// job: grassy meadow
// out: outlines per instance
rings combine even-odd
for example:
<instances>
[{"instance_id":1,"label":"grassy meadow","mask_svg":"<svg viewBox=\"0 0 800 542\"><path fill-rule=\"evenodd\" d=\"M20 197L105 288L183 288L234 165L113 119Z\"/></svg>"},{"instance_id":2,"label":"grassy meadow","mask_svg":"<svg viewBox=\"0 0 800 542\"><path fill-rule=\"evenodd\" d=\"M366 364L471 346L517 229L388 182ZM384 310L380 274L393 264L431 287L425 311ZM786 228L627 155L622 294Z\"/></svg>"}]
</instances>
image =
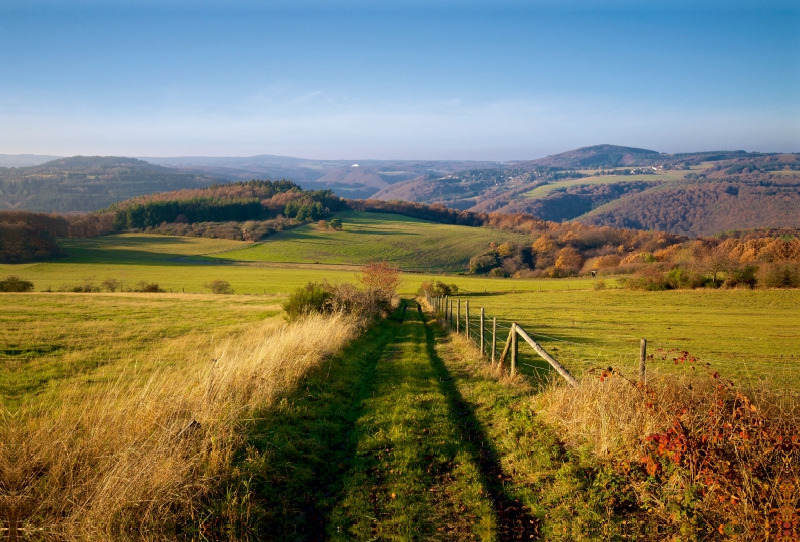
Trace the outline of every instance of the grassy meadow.
<instances>
[{"instance_id":1,"label":"grassy meadow","mask_svg":"<svg viewBox=\"0 0 800 542\"><path fill-rule=\"evenodd\" d=\"M465 270L471 257L487 249L491 242L526 242L526 236L484 228L437 224L400 215L375 213L349 212L335 215L343 221L343 231L320 230L313 224L278 233L262 243L213 255L215 257L245 261L342 264L362 264L377 260L385 260L409 271L435 271L456 272Z\"/></svg>"},{"instance_id":2,"label":"grassy meadow","mask_svg":"<svg viewBox=\"0 0 800 542\"><path fill-rule=\"evenodd\" d=\"M481 307L499 320L499 350L514 320L580 378L588 368L614 366L633 373L638 361L639 338L647 338L659 372L692 370L658 358L658 349L687 351L737 382L799 385L800 292L793 290L712 290L641 292L618 289L612 278L599 290L594 279L495 279L442 273L489 241L490 229L441 226L401 219L380 227L371 216L344 218L344 233L302 227L257 245L233 241L141 235L121 235L63 242L69 257L46 263L0 266L0 276L15 274L34 283L34 293L0 294L0 418L0 486L25 497L14 501L0 489L0 518L29 518L4 527L47 528L66 538L87 539L115 528L146 540L169 537L177 524L195 538L296 540L322 535L333 540L508 539L519 533L552 540L595 540L603 533L620 533L640 519L630 490L585 450L563 447L560 434L537 414L537 379L499 377L467 342L446 333L409 299L423 282L435 279L459 286L459 300L470 301L473 324ZM402 274L403 305L391 317L360 332L351 320L322 318L286 325L280 303L290 291L310 281L354 282L358 265L382 255L400 265L425 263L436 271ZM172 293L58 293L58 287L115 278L129 287L140 281L155 282ZM520 341L520 372L534 377L553 373ZM235 295L211 295L203 285L215 279L230 281ZM329 244L346 256L339 260L322 254ZM427 248L408 254L416 239L431 242ZM274 250L286 255L287 262L272 261ZM264 261L232 261L260 254Z\"/></svg>"},{"instance_id":3,"label":"grassy meadow","mask_svg":"<svg viewBox=\"0 0 800 542\"><path fill-rule=\"evenodd\" d=\"M683 366L675 367L669 350L687 351L692 356L709 363L725 376L752 384L760 380L768 380L780 385L790 383L794 386L800 384L800 313L796 309L800 304L800 293L796 290L684 290L660 292L642 292L619 289L587 290L524 292L460 296L470 300L473 326L481 306L485 308L487 319L496 315L503 341L508 333L508 324L513 321L518 323L554 356L578 376L589 368L614 366L632 371L637 367L640 337L648 339L648 352L657 356L654 365L666 370L692 370ZM520 347L521 371L531 374L548 369L526 344ZM667 355L667 361L660 360L661 355Z\"/></svg>"},{"instance_id":4,"label":"grassy meadow","mask_svg":"<svg viewBox=\"0 0 800 542\"><path fill-rule=\"evenodd\" d=\"M611 184L620 182L643 181L675 181L682 180L690 173L695 173L708 167L709 163L705 163L698 166L692 166L690 170L669 170L657 173L648 174L626 175L610 175L592 176L598 170L579 170L579 172L591 176L586 178L557 181L540 186L524 194L525 198L542 198L547 196L557 190L582 185Z\"/></svg>"},{"instance_id":5,"label":"grassy meadow","mask_svg":"<svg viewBox=\"0 0 800 542\"><path fill-rule=\"evenodd\" d=\"M227 259L233 254L256 251L270 244L271 240L256 245L237 241L138 234L121 234L92 239L66 239L61 242L68 256L51 262L12 265L0 263L0 276L15 275L33 282L35 291L56 290L63 286L76 285L91 281L98 285L107 278L116 279L128 288L142 281L158 283L161 287L174 293L193 293L208 292L204 285L215 279L227 280L238 294L286 294L310 281L353 282L359 265L340 265L324 262L319 264L298 262L282 263L255 261L235 261ZM492 292L587 288L593 283L590 279L512 281L482 277L448 276L446 280L470 292ZM438 276L449 265L447 253L435 251L427 254L429 266L435 270L425 273L405 273L400 292L407 295L416 292L420 282ZM354 251L362 247L364 251L356 260L361 263L384 259L374 246L363 243L350 248ZM492 234L490 230L452 225L461 236ZM468 259L490 242L487 236L485 244L465 245L459 257ZM349 236L348 232L321 232L307 226L313 235ZM405 269L404 258L390 259L386 260ZM426 222L414 222L414 229L433 229L420 227ZM416 234L411 233L403 243L412 243ZM287 244L276 236L277 242Z\"/></svg>"},{"instance_id":6,"label":"grassy meadow","mask_svg":"<svg viewBox=\"0 0 800 542\"><path fill-rule=\"evenodd\" d=\"M0 374L0 397L5 407L13 411L22 403L32 399L47 387L61 385L66 379L77 379L81 383L98 381L98 370L104 373L103 379L114 378L134 365L139 369L170 366L183 362L187 345L211 344L217 339L241 332L248 327L276 317L283 312L274 297L123 293L78 294L74 293L35 293L31 294L2 294L2 309L0 313L0 336L2 367Z\"/></svg>"}]
</instances>

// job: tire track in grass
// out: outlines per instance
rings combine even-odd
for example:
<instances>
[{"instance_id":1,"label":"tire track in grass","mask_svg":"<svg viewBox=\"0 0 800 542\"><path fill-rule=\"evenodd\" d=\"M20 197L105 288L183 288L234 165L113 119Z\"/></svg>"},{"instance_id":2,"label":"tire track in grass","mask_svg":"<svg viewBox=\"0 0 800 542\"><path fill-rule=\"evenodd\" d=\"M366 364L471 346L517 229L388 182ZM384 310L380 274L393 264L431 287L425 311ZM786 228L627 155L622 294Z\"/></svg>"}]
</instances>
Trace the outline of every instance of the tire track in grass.
<instances>
[{"instance_id":1,"label":"tire track in grass","mask_svg":"<svg viewBox=\"0 0 800 542\"><path fill-rule=\"evenodd\" d=\"M519 503L509 498L501 488L505 478L492 448L469 406L460 395L435 349L436 331L427 325L419 306L414 304L394 341L376 367L374 394L366 399L354 432L356 459L344 484L344 492L331 517L328 534L335 540L507 540L530 539L537 525Z\"/></svg>"},{"instance_id":2,"label":"tire track in grass","mask_svg":"<svg viewBox=\"0 0 800 542\"><path fill-rule=\"evenodd\" d=\"M356 457L344 483L342 495L331 515L327 534L334 540L493 540L496 527L494 510L481 482L479 468L464 451L459 435L458 424L439 385L439 378L428 355L424 322L412 303L404 322L376 365L373 392L362 402L362 410L353 434Z\"/></svg>"},{"instance_id":3,"label":"tire track in grass","mask_svg":"<svg viewBox=\"0 0 800 542\"><path fill-rule=\"evenodd\" d=\"M465 400L455 383L456 377L452 376L436 349L436 330L425 322L425 327L427 352L434 369L440 376L440 388L448 401L451 411L459 416L461 423L459 427L461 440L474 461L479 467L483 478L482 482L491 499L498 517L497 535L499 540L533 540L539 536L539 522L517 498L510 496L505 489L505 482L512 480L504 471L499 461L498 453L482 424L477 418L473 406ZM417 305L421 320L426 321L421 306Z\"/></svg>"}]
</instances>

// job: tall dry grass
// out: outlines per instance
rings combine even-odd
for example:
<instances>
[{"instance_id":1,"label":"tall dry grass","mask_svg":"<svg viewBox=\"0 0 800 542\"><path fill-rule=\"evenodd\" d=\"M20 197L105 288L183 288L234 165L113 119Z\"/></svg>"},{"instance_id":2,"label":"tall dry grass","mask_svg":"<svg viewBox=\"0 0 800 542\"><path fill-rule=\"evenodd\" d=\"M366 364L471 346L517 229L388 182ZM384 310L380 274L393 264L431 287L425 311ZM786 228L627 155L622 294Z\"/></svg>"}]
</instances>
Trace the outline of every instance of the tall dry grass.
<instances>
[{"instance_id":1,"label":"tall dry grass","mask_svg":"<svg viewBox=\"0 0 800 542\"><path fill-rule=\"evenodd\" d=\"M186 363L149 372L132 369L108 382L75 384L53 393L49 399L21 409L12 418L6 411L0 427L0 518L12 539L33 533L41 537L87 538L131 534L144 538L157 537L172 525L196 521L202 504L228 476L233 453L241 443L239 425L256 411L269 406L294 389L306 374L334 354L356 335L359 325L353 318L337 315L308 317L289 325L271 322L217 345L175 344L190 353Z\"/></svg>"},{"instance_id":2,"label":"tall dry grass","mask_svg":"<svg viewBox=\"0 0 800 542\"><path fill-rule=\"evenodd\" d=\"M560 428L566 442L574 446L587 446L599 461L612 465L631 485L660 536L673 532L689 539L800 540L800 403L797 392L768 385L747 388L725 379L709 368L681 375L650 372L645 386L611 369L583 378L579 389L570 388L557 382L537 399L543 417ZM694 361L685 353L677 354L676 362Z\"/></svg>"}]
</instances>

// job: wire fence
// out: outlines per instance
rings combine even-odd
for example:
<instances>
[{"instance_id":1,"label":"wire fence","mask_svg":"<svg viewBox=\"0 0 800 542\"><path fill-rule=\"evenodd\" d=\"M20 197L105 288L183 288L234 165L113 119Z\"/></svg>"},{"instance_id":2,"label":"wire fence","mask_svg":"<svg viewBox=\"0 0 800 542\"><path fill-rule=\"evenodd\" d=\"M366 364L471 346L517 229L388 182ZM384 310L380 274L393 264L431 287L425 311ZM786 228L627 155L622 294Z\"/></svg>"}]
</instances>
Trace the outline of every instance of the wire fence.
<instances>
[{"instance_id":1,"label":"wire fence","mask_svg":"<svg viewBox=\"0 0 800 542\"><path fill-rule=\"evenodd\" d=\"M563 339L532 331L528 332L516 322L500 321L495 317L487 317L483 307L470 306L470 300L461 298L452 299L448 296L434 296L426 295L426 300L439 318L449 329L466 337L478 347L483 355L501 370L505 370L505 360L509 359L508 370L512 375L516 373L520 365L531 368L537 376L549 376L554 370L573 386L577 386L578 382L566 368L538 343L538 339L572 348L584 350L588 348L596 353L599 359L622 358L618 353L596 345ZM644 381L645 375L646 351L646 340L641 338L639 357L639 378ZM567 349L554 347L551 349L568 358L572 358ZM520 338L531 347L520 353L519 342Z\"/></svg>"}]
</instances>

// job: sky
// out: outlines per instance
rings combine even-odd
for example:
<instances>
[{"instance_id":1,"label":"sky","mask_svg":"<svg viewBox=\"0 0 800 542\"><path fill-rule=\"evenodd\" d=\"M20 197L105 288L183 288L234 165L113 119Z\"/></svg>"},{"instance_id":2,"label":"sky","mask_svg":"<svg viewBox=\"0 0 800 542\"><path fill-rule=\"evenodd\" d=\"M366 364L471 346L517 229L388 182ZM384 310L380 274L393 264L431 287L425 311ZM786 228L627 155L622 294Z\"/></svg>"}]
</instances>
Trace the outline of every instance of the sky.
<instances>
[{"instance_id":1,"label":"sky","mask_svg":"<svg viewBox=\"0 0 800 542\"><path fill-rule=\"evenodd\" d=\"M512 160L531 159L587 145L610 143L673 152L712 150L800 152L800 3L787 1L685 0L551 1L358 0L230 1L194 0L0 0L0 154L168 156L244 156L268 154L325 159L445 159Z\"/></svg>"}]
</instances>

